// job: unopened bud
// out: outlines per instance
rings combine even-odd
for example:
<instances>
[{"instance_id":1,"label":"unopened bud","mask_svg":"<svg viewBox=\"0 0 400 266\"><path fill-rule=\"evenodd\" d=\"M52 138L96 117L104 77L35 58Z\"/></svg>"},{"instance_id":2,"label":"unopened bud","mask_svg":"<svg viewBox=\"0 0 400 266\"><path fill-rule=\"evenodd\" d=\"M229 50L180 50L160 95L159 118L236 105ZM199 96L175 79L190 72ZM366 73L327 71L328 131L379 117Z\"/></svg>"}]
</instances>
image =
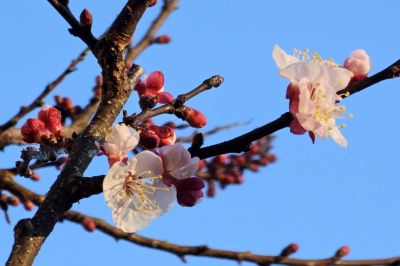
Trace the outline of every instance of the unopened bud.
<instances>
[{"instance_id":1,"label":"unopened bud","mask_svg":"<svg viewBox=\"0 0 400 266\"><path fill-rule=\"evenodd\" d=\"M171 42L171 39L169 35L164 34L164 35L159 36L154 39L154 43L163 44L167 44Z\"/></svg>"},{"instance_id":2,"label":"unopened bud","mask_svg":"<svg viewBox=\"0 0 400 266\"><path fill-rule=\"evenodd\" d=\"M157 4L157 0L151 0L149 4L149 7L151 7Z\"/></svg>"},{"instance_id":3,"label":"unopened bud","mask_svg":"<svg viewBox=\"0 0 400 266\"><path fill-rule=\"evenodd\" d=\"M45 106L39 111L38 115L38 119L44 122L46 128L57 137L63 136L62 135L62 127L63 129L62 121L62 117L61 112L57 109L51 106Z\"/></svg>"},{"instance_id":4,"label":"unopened bud","mask_svg":"<svg viewBox=\"0 0 400 266\"><path fill-rule=\"evenodd\" d=\"M176 115L180 118L188 122L190 126L191 126L195 128L200 128L205 126L207 122L205 115L199 111L190 107L185 106L181 106L176 112Z\"/></svg>"},{"instance_id":5,"label":"unopened bud","mask_svg":"<svg viewBox=\"0 0 400 266\"><path fill-rule=\"evenodd\" d=\"M353 51L350 55L345 61L344 63L344 67L354 73L355 76L360 75L366 77L368 74L371 68L370 58L369 57L365 50L361 49L356 49L358 50Z\"/></svg>"},{"instance_id":6,"label":"unopened bud","mask_svg":"<svg viewBox=\"0 0 400 266\"><path fill-rule=\"evenodd\" d=\"M144 130L140 132L140 144L144 146L145 148L149 149L153 149L157 147L159 147L160 142L160 138L158 136L154 131L148 130Z\"/></svg>"},{"instance_id":7,"label":"unopened bud","mask_svg":"<svg viewBox=\"0 0 400 266\"><path fill-rule=\"evenodd\" d=\"M36 181L40 180L40 175L37 173L32 173L30 177L32 180Z\"/></svg>"},{"instance_id":8,"label":"unopened bud","mask_svg":"<svg viewBox=\"0 0 400 266\"><path fill-rule=\"evenodd\" d=\"M13 206L18 206L20 203L20 199L16 197L8 197L7 199L7 203Z\"/></svg>"},{"instance_id":9,"label":"unopened bud","mask_svg":"<svg viewBox=\"0 0 400 266\"><path fill-rule=\"evenodd\" d=\"M282 250L281 254L280 255L280 256L285 257L287 257L297 252L299 248L299 245L296 243L292 243L290 244Z\"/></svg>"},{"instance_id":10,"label":"unopened bud","mask_svg":"<svg viewBox=\"0 0 400 266\"><path fill-rule=\"evenodd\" d=\"M27 143L41 143L43 138L49 138L51 137L51 133L47 128L46 130L45 124L43 121L36 119L32 118L28 118L21 128L21 133L23 140Z\"/></svg>"},{"instance_id":11,"label":"unopened bud","mask_svg":"<svg viewBox=\"0 0 400 266\"><path fill-rule=\"evenodd\" d=\"M343 246L341 247L336 251L335 258L338 259L343 258L341 257L347 256L350 252L350 248L347 246Z\"/></svg>"},{"instance_id":12,"label":"unopened bud","mask_svg":"<svg viewBox=\"0 0 400 266\"><path fill-rule=\"evenodd\" d=\"M96 230L96 226L95 222L91 219L87 218L85 218L82 223L83 227L89 232L92 232Z\"/></svg>"},{"instance_id":13,"label":"unopened bud","mask_svg":"<svg viewBox=\"0 0 400 266\"><path fill-rule=\"evenodd\" d=\"M93 20L93 18L90 12L86 9L85 9L81 12L80 17L80 22L83 26L87 27L91 27Z\"/></svg>"},{"instance_id":14,"label":"unopened bud","mask_svg":"<svg viewBox=\"0 0 400 266\"><path fill-rule=\"evenodd\" d=\"M26 201L23 203L25 210L30 211L33 209L34 205L34 203L32 201L28 200L29 201Z\"/></svg>"}]
</instances>

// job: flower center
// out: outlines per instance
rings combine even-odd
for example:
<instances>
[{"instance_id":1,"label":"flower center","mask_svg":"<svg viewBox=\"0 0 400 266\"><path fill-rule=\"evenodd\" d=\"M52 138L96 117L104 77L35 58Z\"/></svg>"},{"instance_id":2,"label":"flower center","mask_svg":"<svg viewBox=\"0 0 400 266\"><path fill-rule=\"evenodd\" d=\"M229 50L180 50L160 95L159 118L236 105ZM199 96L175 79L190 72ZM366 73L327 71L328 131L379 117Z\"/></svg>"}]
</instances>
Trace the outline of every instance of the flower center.
<instances>
[{"instance_id":1,"label":"flower center","mask_svg":"<svg viewBox=\"0 0 400 266\"><path fill-rule=\"evenodd\" d=\"M313 52L311 57L309 54L310 50L307 48L304 50L299 50L295 48L293 50L293 56L297 58L300 62L309 62L323 64L330 65L336 67L339 65L333 61L332 57L326 60L322 59L322 58L318 53L314 52Z\"/></svg>"},{"instance_id":2,"label":"flower center","mask_svg":"<svg viewBox=\"0 0 400 266\"><path fill-rule=\"evenodd\" d=\"M134 196L138 198L138 206L136 206L138 210L149 211L154 211L160 208L156 201L156 200L151 199L151 196L157 191L169 192L169 188L165 187L161 187L154 184L156 180L161 180L162 176L160 175L148 177L143 177L144 174L150 173L150 170L145 172L139 175L135 175L130 172L128 176L126 176L123 186L123 191L125 192L126 196L130 197ZM162 182L159 183L162 184Z\"/></svg>"}]
</instances>

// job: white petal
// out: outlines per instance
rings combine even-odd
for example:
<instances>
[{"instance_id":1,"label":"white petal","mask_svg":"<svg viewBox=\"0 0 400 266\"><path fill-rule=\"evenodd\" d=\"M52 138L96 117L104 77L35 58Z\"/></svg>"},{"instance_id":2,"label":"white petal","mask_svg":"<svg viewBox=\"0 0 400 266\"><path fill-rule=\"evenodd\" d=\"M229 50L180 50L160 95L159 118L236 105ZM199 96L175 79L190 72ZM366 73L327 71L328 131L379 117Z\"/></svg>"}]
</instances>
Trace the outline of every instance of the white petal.
<instances>
[{"instance_id":1,"label":"white petal","mask_svg":"<svg viewBox=\"0 0 400 266\"><path fill-rule=\"evenodd\" d=\"M347 87L348 84L353 75L353 73L345 68L332 66L326 66L325 70L328 75L329 79L329 84L337 91Z\"/></svg>"},{"instance_id":2,"label":"white petal","mask_svg":"<svg viewBox=\"0 0 400 266\"><path fill-rule=\"evenodd\" d=\"M112 215L114 222L117 226L117 227L126 232L134 232L140 230L144 228L148 225L152 218L153 217L146 212L142 211L137 211L134 202L131 200L127 200L123 202L121 201L119 206L113 208Z\"/></svg>"},{"instance_id":3,"label":"white petal","mask_svg":"<svg viewBox=\"0 0 400 266\"><path fill-rule=\"evenodd\" d=\"M131 165L130 163L128 168L137 175L144 177L153 177L158 175L162 175L163 171L163 167L161 158L157 155L154 153L150 151L144 151L139 153L129 161L135 162L135 165Z\"/></svg>"},{"instance_id":4,"label":"white petal","mask_svg":"<svg viewBox=\"0 0 400 266\"><path fill-rule=\"evenodd\" d=\"M161 180L156 180L153 185L158 186L156 187L164 188L168 189L168 191L160 190L156 190L154 194L148 197L151 199L155 201L159 207L159 209L155 211L155 217L158 217L163 215L171 209L176 198L176 194L177 194L175 186L166 187Z\"/></svg>"},{"instance_id":5,"label":"white petal","mask_svg":"<svg viewBox=\"0 0 400 266\"><path fill-rule=\"evenodd\" d=\"M168 145L161 148L160 151L161 156L162 154L165 170L170 172L174 170L175 169L187 166L191 161L191 157L190 153L186 150L182 143L177 143L173 145Z\"/></svg>"},{"instance_id":6,"label":"white petal","mask_svg":"<svg viewBox=\"0 0 400 266\"><path fill-rule=\"evenodd\" d=\"M311 83L316 84L317 82L324 83L328 80L328 76L326 76L323 69L320 64L316 63L301 62L292 64L285 68L281 70L280 74L284 77L289 79L291 82L296 84L300 82L301 78L307 78Z\"/></svg>"},{"instance_id":7,"label":"white petal","mask_svg":"<svg viewBox=\"0 0 400 266\"><path fill-rule=\"evenodd\" d=\"M118 205L123 193L121 193L123 189L123 185L127 173L126 171L127 167L123 162L119 162L114 164L108 172L104 179L103 184L103 191L106 203L112 208L116 205Z\"/></svg>"},{"instance_id":8,"label":"white petal","mask_svg":"<svg viewBox=\"0 0 400 266\"><path fill-rule=\"evenodd\" d=\"M347 140L344 137L340 131L335 125L330 132L329 131L330 135L334 141L342 147L346 148L348 144Z\"/></svg>"},{"instance_id":9,"label":"white petal","mask_svg":"<svg viewBox=\"0 0 400 266\"><path fill-rule=\"evenodd\" d=\"M273 50L272 55L272 56L276 64L279 69L282 69L294 63L299 62L299 59L293 56L289 55L284 51L277 45L276 44Z\"/></svg>"}]
</instances>

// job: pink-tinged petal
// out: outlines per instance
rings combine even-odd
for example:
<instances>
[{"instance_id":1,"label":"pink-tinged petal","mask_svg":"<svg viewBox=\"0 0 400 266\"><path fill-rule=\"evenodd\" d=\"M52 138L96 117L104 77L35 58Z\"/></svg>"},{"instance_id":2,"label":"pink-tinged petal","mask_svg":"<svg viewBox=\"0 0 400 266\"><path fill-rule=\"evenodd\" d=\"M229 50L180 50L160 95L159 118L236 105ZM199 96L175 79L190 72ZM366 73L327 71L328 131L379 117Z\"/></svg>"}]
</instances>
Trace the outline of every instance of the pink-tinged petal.
<instances>
[{"instance_id":1,"label":"pink-tinged petal","mask_svg":"<svg viewBox=\"0 0 400 266\"><path fill-rule=\"evenodd\" d=\"M171 103L174 99L174 97L168 92L164 92L166 91L158 93L159 100L157 101L162 104Z\"/></svg>"},{"instance_id":2,"label":"pink-tinged petal","mask_svg":"<svg viewBox=\"0 0 400 266\"><path fill-rule=\"evenodd\" d=\"M350 54L350 55L345 61L344 63L344 67L352 72L356 75L358 75L367 76L371 68L371 64L370 59L366 51L362 49L358 49L354 51Z\"/></svg>"},{"instance_id":3,"label":"pink-tinged petal","mask_svg":"<svg viewBox=\"0 0 400 266\"><path fill-rule=\"evenodd\" d=\"M164 170L163 168L162 161L160 157L154 153L150 151L144 151L139 153L134 157L130 160L136 160L136 163L134 167L135 174L143 177L161 176ZM132 169L133 168L129 167L128 168L132 170Z\"/></svg>"},{"instance_id":4,"label":"pink-tinged petal","mask_svg":"<svg viewBox=\"0 0 400 266\"><path fill-rule=\"evenodd\" d=\"M299 121L297 120L299 119L294 118L290 124L290 132L297 135L301 135L305 133L306 131L301 125Z\"/></svg>"},{"instance_id":5,"label":"pink-tinged petal","mask_svg":"<svg viewBox=\"0 0 400 266\"><path fill-rule=\"evenodd\" d=\"M333 88L335 92L344 88L347 87L350 81L353 76L353 73L345 68L332 66L326 66L325 69L326 73L329 77L328 84Z\"/></svg>"},{"instance_id":6,"label":"pink-tinged petal","mask_svg":"<svg viewBox=\"0 0 400 266\"><path fill-rule=\"evenodd\" d=\"M163 161L164 167L165 170L169 172L177 168L183 167L189 164L191 160L191 156L190 154L185 148L182 143L175 143L177 144L161 147L160 149L160 153Z\"/></svg>"},{"instance_id":7,"label":"pink-tinged petal","mask_svg":"<svg viewBox=\"0 0 400 266\"><path fill-rule=\"evenodd\" d=\"M272 55L272 56L276 64L279 69L282 69L294 63L299 62L299 59L293 56L289 55L284 51L277 45L276 44L273 50Z\"/></svg>"},{"instance_id":8,"label":"pink-tinged petal","mask_svg":"<svg viewBox=\"0 0 400 266\"><path fill-rule=\"evenodd\" d=\"M154 92L159 92L162 88L164 85L164 76L162 72L160 71L153 71L148 77L146 82L146 86L147 90Z\"/></svg>"}]
</instances>

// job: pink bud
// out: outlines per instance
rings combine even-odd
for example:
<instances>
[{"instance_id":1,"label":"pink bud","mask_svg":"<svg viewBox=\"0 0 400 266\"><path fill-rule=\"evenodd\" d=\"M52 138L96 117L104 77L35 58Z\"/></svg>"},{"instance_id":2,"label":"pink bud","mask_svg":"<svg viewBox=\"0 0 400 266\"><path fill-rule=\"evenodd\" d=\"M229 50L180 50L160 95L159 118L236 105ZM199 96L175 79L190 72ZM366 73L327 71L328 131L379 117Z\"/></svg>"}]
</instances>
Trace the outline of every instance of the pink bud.
<instances>
[{"instance_id":1,"label":"pink bud","mask_svg":"<svg viewBox=\"0 0 400 266\"><path fill-rule=\"evenodd\" d=\"M140 141L139 143L148 149L153 149L157 147L159 147L160 142L160 138L158 136L154 131L150 130L144 130L140 132Z\"/></svg>"},{"instance_id":2,"label":"pink bud","mask_svg":"<svg viewBox=\"0 0 400 266\"><path fill-rule=\"evenodd\" d=\"M201 191L205 186L204 180L202 178L198 177L190 177L185 179L177 180L174 183L174 184L177 190L177 200L180 205L186 207L191 207L195 205L204 195L202 191Z\"/></svg>"},{"instance_id":3,"label":"pink bud","mask_svg":"<svg viewBox=\"0 0 400 266\"><path fill-rule=\"evenodd\" d=\"M57 109L51 106L46 106L42 108L38 114L38 119L44 122L46 128L57 137L63 136L62 135L62 128L63 130L61 112Z\"/></svg>"},{"instance_id":4,"label":"pink bud","mask_svg":"<svg viewBox=\"0 0 400 266\"><path fill-rule=\"evenodd\" d=\"M188 122L190 126L197 128L201 128L205 126L207 122L205 115L199 111L190 107L187 107L186 121Z\"/></svg>"},{"instance_id":5,"label":"pink bud","mask_svg":"<svg viewBox=\"0 0 400 266\"><path fill-rule=\"evenodd\" d=\"M343 246L339 249L338 249L335 255L335 257L341 257L339 258L346 256L350 253L350 248L347 246Z\"/></svg>"},{"instance_id":6,"label":"pink bud","mask_svg":"<svg viewBox=\"0 0 400 266\"><path fill-rule=\"evenodd\" d=\"M16 197L8 197L7 199L7 203L13 206L18 206L20 203L20 199Z\"/></svg>"},{"instance_id":7,"label":"pink bud","mask_svg":"<svg viewBox=\"0 0 400 266\"><path fill-rule=\"evenodd\" d=\"M171 39L169 35L163 34L165 35L162 35L158 37L157 36L154 40L155 43L162 44L167 44L171 42Z\"/></svg>"},{"instance_id":8,"label":"pink bud","mask_svg":"<svg viewBox=\"0 0 400 266\"><path fill-rule=\"evenodd\" d=\"M349 57L345 60L344 65L344 67L354 73L355 76L360 75L366 77L368 74L371 68L370 58L369 57L365 50L361 49L357 49L352 52Z\"/></svg>"},{"instance_id":9,"label":"pink bud","mask_svg":"<svg viewBox=\"0 0 400 266\"><path fill-rule=\"evenodd\" d=\"M27 143L42 143L43 138L44 139L50 139L51 137L51 133L47 128L46 130L45 123L42 121L37 119L31 118L29 118L23 125L21 128L21 133L23 140Z\"/></svg>"},{"instance_id":10,"label":"pink bud","mask_svg":"<svg viewBox=\"0 0 400 266\"><path fill-rule=\"evenodd\" d=\"M92 25L93 19L93 18L90 12L86 9L85 9L81 12L80 17L80 23L84 26L90 27Z\"/></svg>"},{"instance_id":11,"label":"pink bud","mask_svg":"<svg viewBox=\"0 0 400 266\"><path fill-rule=\"evenodd\" d=\"M160 140L159 147L160 147L167 145L171 145L175 143L176 138L176 134L174 129L167 126L161 126L151 125L147 128L157 134Z\"/></svg>"},{"instance_id":12,"label":"pink bud","mask_svg":"<svg viewBox=\"0 0 400 266\"><path fill-rule=\"evenodd\" d=\"M164 85L164 76L162 72L160 71L155 71L151 73L150 74L147 79L146 83L146 87L147 91L151 91L148 93L156 93L160 91Z\"/></svg>"},{"instance_id":13,"label":"pink bud","mask_svg":"<svg viewBox=\"0 0 400 266\"><path fill-rule=\"evenodd\" d=\"M40 179L40 175L37 173L32 173L32 176L31 174L30 178L35 181L39 181Z\"/></svg>"},{"instance_id":14,"label":"pink bud","mask_svg":"<svg viewBox=\"0 0 400 266\"><path fill-rule=\"evenodd\" d=\"M29 201L25 201L23 205L24 205L24 207L27 211L31 211L33 209L34 205L32 201L28 200Z\"/></svg>"},{"instance_id":15,"label":"pink bud","mask_svg":"<svg viewBox=\"0 0 400 266\"><path fill-rule=\"evenodd\" d=\"M157 4L157 0L151 0L149 4L149 7L151 7Z\"/></svg>"},{"instance_id":16,"label":"pink bud","mask_svg":"<svg viewBox=\"0 0 400 266\"><path fill-rule=\"evenodd\" d=\"M95 222L91 219L87 218L85 218L82 223L83 227L89 232L92 232L96 230L96 226Z\"/></svg>"},{"instance_id":17,"label":"pink bud","mask_svg":"<svg viewBox=\"0 0 400 266\"><path fill-rule=\"evenodd\" d=\"M168 92L165 91L158 93L159 100L157 101L162 104L171 103L174 99L174 97Z\"/></svg>"},{"instance_id":18,"label":"pink bud","mask_svg":"<svg viewBox=\"0 0 400 266\"><path fill-rule=\"evenodd\" d=\"M280 256L287 257L297 252L299 248L299 245L296 243L292 243L290 244L283 249L280 255Z\"/></svg>"}]
</instances>

